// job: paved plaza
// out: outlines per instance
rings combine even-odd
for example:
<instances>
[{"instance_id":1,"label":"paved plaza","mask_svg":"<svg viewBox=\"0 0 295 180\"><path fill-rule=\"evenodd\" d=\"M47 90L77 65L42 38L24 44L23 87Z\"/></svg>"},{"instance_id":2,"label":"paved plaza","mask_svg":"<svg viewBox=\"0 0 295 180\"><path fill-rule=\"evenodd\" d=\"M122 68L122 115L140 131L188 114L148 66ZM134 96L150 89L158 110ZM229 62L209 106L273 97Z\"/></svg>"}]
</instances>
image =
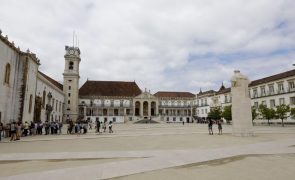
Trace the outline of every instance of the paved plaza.
<instances>
[{"instance_id":1,"label":"paved plaza","mask_svg":"<svg viewBox=\"0 0 295 180\"><path fill-rule=\"evenodd\" d=\"M254 126L255 137L235 137L231 135L232 130L230 125L223 125L224 135L208 135L207 124L115 124L113 134L105 133L97 134L92 131L85 135L56 135L27 137L15 142L9 142L6 138L0 145L0 179L113 179L213 179L295 179L295 126L287 126L283 128L279 126ZM213 130L217 131L216 125Z\"/></svg>"}]
</instances>

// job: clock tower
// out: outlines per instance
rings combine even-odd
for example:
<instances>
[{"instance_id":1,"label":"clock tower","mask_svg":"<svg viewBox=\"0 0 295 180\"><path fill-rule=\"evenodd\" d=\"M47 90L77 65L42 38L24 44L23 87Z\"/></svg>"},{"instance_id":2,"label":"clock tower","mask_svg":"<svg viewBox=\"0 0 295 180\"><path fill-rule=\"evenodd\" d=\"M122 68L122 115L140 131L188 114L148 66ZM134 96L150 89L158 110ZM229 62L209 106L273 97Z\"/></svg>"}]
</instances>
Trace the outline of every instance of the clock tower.
<instances>
[{"instance_id":1,"label":"clock tower","mask_svg":"<svg viewBox=\"0 0 295 180\"><path fill-rule=\"evenodd\" d=\"M78 109L79 101L79 78L80 80L79 71L79 64L81 60L80 55L80 49L77 47L73 47L65 46L65 57L64 55L65 61L65 67L63 75L64 78L63 89L65 97L64 102L65 103L64 110L64 119L68 120L70 119L74 121L74 122L77 121L79 113Z\"/></svg>"}]
</instances>

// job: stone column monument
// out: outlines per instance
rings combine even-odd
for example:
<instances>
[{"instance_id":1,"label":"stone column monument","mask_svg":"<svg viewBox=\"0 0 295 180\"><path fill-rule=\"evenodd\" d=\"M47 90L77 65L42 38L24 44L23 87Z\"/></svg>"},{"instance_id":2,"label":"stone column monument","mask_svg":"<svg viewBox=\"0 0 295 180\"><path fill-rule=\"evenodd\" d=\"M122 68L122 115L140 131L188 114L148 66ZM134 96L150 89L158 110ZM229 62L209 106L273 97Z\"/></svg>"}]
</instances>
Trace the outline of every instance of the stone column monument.
<instances>
[{"instance_id":1,"label":"stone column monument","mask_svg":"<svg viewBox=\"0 0 295 180\"><path fill-rule=\"evenodd\" d=\"M231 80L232 85L231 89L232 97L232 109L233 135L236 136L241 136L245 137L254 135L252 122L251 101L249 94L248 86L250 82L247 77L241 74L240 71L236 70Z\"/></svg>"}]
</instances>

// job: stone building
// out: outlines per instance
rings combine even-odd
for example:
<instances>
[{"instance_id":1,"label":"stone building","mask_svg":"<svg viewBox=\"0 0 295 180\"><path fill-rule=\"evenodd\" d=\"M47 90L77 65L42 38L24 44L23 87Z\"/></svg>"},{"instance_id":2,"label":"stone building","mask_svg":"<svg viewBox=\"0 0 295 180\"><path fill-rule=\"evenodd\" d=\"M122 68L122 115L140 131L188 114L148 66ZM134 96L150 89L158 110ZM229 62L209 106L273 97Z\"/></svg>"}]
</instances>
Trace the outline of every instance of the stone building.
<instances>
[{"instance_id":1,"label":"stone building","mask_svg":"<svg viewBox=\"0 0 295 180\"><path fill-rule=\"evenodd\" d=\"M37 84L36 99L35 112L35 116L34 120L37 121L41 120L42 121L62 121L63 119L64 105L64 100L63 85L50 77L39 71L37 77Z\"/></svg>"},{"instance_id":2,"label":"stone building","mask_svg":"<svg viewBox=\"0 0 295 180\"><path fill-rule=\"evenodd\" d=\"M25 53L15 46L14 41L10 42L7 36L4 37L0 30L0 73L2 73L0 76L0 121L6 123L14 121L34 121L45 120L44 116L45 112L45 101L42 100L43 96L43 90L51 88L51 94L55 95L58 88L61 88L60 84L52 83L52 79L48 80L49 77L38 71L40 64L40 62L36 55L27 50ZM63 94L59 94L58 101L58 105L63 102ZM56 116L56 121L62 113L61 112ZM51 120L55 118L55 114L54 116Z\"/></svg>"},{"instance_id":3,"label":"stone building","mask_svg":"<svg viewBox=\"0 0 295 180\"><path fill-rule=\"evenodd\" d=\"M3 36L0 30L0 71L1 75L0 82L0 122L23 121L28 121L33 119L34 113L35 96L37 77L38 68L40 64L35 54L31 53L28 49L25 53L18 48L16 48L14 42L10 42L7 36Z\"/></svg>"},{"instance_id":4,"label":"stone building","mask_svg":"<svg viewBox=\"0 0 295 180\"><path fill-rule=\"evenodd\" d=\"M195 97L192 93L182 92L158 92L154 95L147 91L141 91L136 82L106 81L86 81L79 91L79 95L80 107L79 105L80 118L84 120L90 120L94 121L98 120L102 122L105 121L110 121L118 123L121 123L133 121L133 122L145 119L146 120L151 120L165 122L179 122L183 121L192 122L192 104Z\"/></svg>"},{"instance_id":5,"label":"stone building","mask_svg":"<svg viewBox=\"0 0 295 180\"><path fill-rule=\"evenodd\" d=\"M195 98L195 95L191 93L187 92L166 92L160 91L156 93L155 92L155 97L157 97L159 102L159 115L162 121L171 122L183 122L183 121L188 123L193 122L193 110L194 112L193 106Z\"/></svg>"},{"instance_id":6,"label":"stone building","mask_svg":"<svg viewBox=\"0 0 295 180\"><path fill-rule=\"evenodd\" d=\"M65 66L63 75L64 79L64 87L63 89L65 97L65 105L64 118L68 120L68 119L77 120L78 118L79 93L79 81L80 77L79 72L79 65L81 60L80 55L80 49L77 47L73 47L65 46L65 51L66 51L64 56L65 60Z\"/></svg>"},{"instance_id":7,"label":"stone building","mask_svg":"<svg viewBox=\"0 0 295 180\"><path fill-rule=\"evenodd\" d=\"M211 90L203 92L200 89L200 91L196 96L197 100L196 109L196 116L201 118L205 118L207 117L213 102L212 96L213 98L216 92L217 91Z\"/></svg>"},{"instance_id":8,"label":"stone building","mask_svg":"<svg viewBox=\"0 0 295 180\"><path fill-rule=\"evenodd\" d=\"M276 106L283 104L289 105L291 108L295 108L295 70L288 71L277 74L267 77L252 81L249 85L249 92L251 100L251 105L258 109L259 105L263 104L270 108L276 108ZM226 88L223 86L218 90L220 91L215 91L211 90L207 92L197 94L197 102L199 102L197 106L196 111L197 116L206 119L208 114L211 108L216 107L221 107L222 109L226 106L231 106L231 88ZM203 103L207 99L208 104L201 103L203 98ZM291 122L293 120L288 117L287 122ZM265 120L255 120L258 122L262 122ZM207 108L207 113L205 112Z\"/></svg>"},{"instance_id":9,"label":"stone building","mask_svg":"<svg viewBox=\"0 0 295 180\"><path fill-rule=\"evenodd\" d=\"M79 91L79 98L80 106L79 104L80 119L96 121L96 120L105 121L110 121L122 123L132 119L133 115L139 113L140 110L134 105L133 98L141 94L141 90L135 82L129 82L107 81L89 81L87 80L82 86Z\"/></svg>"}]
</instances>

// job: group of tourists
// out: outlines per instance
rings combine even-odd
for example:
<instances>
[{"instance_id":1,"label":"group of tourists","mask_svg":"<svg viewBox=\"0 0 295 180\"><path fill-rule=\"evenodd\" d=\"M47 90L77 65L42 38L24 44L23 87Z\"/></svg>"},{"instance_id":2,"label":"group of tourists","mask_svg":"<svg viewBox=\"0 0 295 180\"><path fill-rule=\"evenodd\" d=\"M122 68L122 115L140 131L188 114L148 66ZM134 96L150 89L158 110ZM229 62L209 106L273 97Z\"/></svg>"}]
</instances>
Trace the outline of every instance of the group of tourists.
<instances>
[{"instance_id":1,"label":"group of tourists","mask_svg":"<svg viewBox=\"0 0 295 180\"><path fill-rule=\"evenodd\" d=\"M3 137L7 138L10 137L10 141L13 141L20 140L21 137L38 135L42 135L43 133L43 129L45 130L44 134L46 135L53 134L51 135L57 134L61 134L62 132L62 126L63 126L62 122L57 122L53 121L51 122L47 121L43 122L32 122L32 120L29 124L26 120L24 123L20 122L17 122L13 121L13 122L5 124L4 125L1 121L0 124L0 142L2 138Z\"/></svg>"},{"instance_id":2,"label":"group of tourists","mask_svg":"<svg viewBox=\"0 0 295 180\"><path fill-rule=\"evenodd\" d=\"M71 120L69 120L67 130L67 134L77 134L78 137L81 133L86 134L88 131L88 126L89 124L89 129L92 129L92 126L86 121L80 121L74 122Z\"/></svg>"},{"instance_id":3,"label":"group of tourists","mask_svg":"<svg viewBox=\"0 0 295 180\"><path fill-rule=\"evenodd\" d=\"M213 127L214 121L211 119L208 120L208 125L209 135L213 135ZM218 135L222 135L222 121L221 120L217 120L216 123L218 127L218 131L219 131Z\"/></svg>"},{"instance_id":4,"label":"group of tourists","mask_svg":"<svg viewBox=\"0 0 295 180\"><path fill-rule=\"evenodd\" d=\"M106 132L107 126L107 122L105 119L104 122L100 122L99 120L96 120L96 127L95 125L96 129L96 133L100 133L105 132ZM111 120L108 124L108 127L109 133L113 133L112 125L112 121ZM100 130L100 128L102 128L102 132Z\"/></svg>"}]
</instances>

